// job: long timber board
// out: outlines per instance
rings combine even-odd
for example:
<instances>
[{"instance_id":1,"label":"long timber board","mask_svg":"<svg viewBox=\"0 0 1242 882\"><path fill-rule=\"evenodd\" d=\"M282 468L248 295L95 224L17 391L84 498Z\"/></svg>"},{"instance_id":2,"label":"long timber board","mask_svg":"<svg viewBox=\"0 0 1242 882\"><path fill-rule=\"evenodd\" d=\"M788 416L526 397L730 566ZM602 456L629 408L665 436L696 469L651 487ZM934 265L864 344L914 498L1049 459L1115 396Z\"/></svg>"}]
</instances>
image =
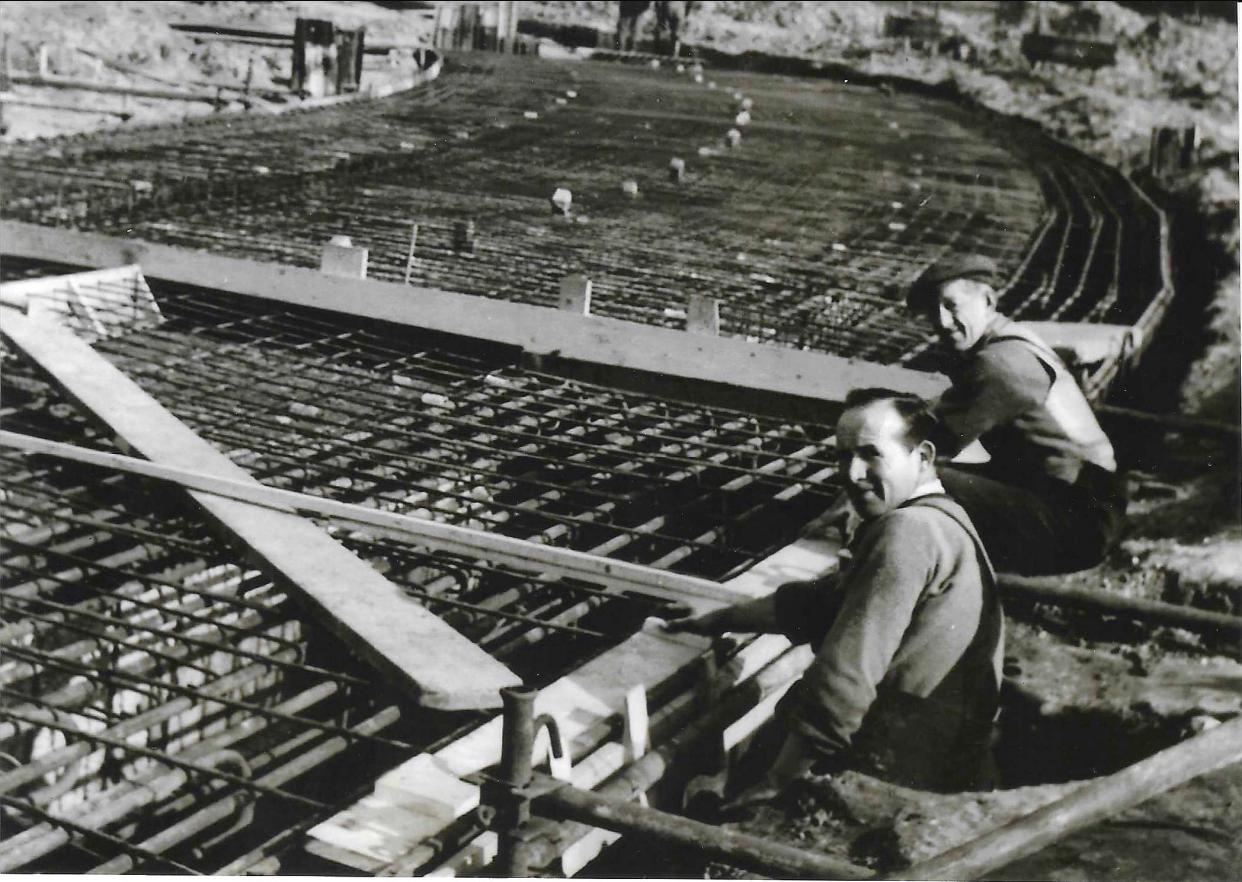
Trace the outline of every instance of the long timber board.
<instances>
[{"instance_id":1,"label":"long timber board","mask_svg":"<svg viewBox=\"0 0 1242 882\"><path fill-rule=\"evenodd\" d=\"M681 602L697 614L755 596L749 572L735 581L744 586L731 588L714 581L570 549L536 543L520 539L267 486L250 481L240 481L1 430L0 446L51 456L168 482L188 490L275 510L334 518L394 533L435 550L507 564L519 570L537 568L540 574L579 579L619 593L633 591Z\"/></svg>"},{"instance_id":2,"label":"long timber board","mask_svg":"<svg viewBox=\"0 0 1242 882\"><path fill-rule=\"evenodd\" d=\"M448 710L490 708L500 705L499 689L520 683L515 674L423 607L312 523L294 514L193 490L187 492L212 521L254 557L266 571L286 581L306 602L313 616L363 658L423 705ZM105 426L121 445L155 462L244 483L259 483L169 412L99 353L54 319L28 317L8 308L0 308L0 331L88 413Z\"/></svg>"},{"instance_id":3,"label":"long timber board","mask_svg":"<svg viewBox=\"0 0 1242 882\"><path fill-rule=\"evenodd\" d=\"M514 346L536 355L556 355L570 360L724 384L728 386L838 402L853 388L883 386L932 398L947 388L947 381L938 375L832 355L749 342L740 338L707 336L620 320L383 281L332 276L312 269L248 260L145 242L6 220L0 222L0 247L6 255L102 267L138 263L147 277L380 320Z\"/></svg>"},{"instance_id":4,"label":"long timber board","mask_svg":"<svg viewBox=\"0 0 1242 882\"><path fill-rule=\"evenodd\" d=\"M657 628L646 628L590 662L542 689L535 700L535 713L552 715L572 754L575 739L599 723L623 711L626 695L636 688L651 690L698 660L710 648L708 639L692 635L663 633ZM434 804L439 797L435 781L411 780L403 800L376 792L310 830L312 852L368 873L396 864L415 870L436 856L437 848L423 844L441 834L452 819L411 806ZM785 582L815 578L836 564L839 545L826 539L801 538L721 586L747 599L765 596ZM503 721L496 717L437 751L430 759L442 773L460 778L482 771L500 761ZM735 674L735 682L749 678L761 666L791 647L785 636L763 635L742 652L750 657ZM591 787L622 766L627 757L613 758L602 771L598 768L574 775L575 786ZM465 849L463 855L473 855L471 873L488 860L490 849L478 843ZM543 736L535 743L535 763L545 759L549 742ZM426 755L409 762L426 763Z\"/></svg>"}]
</instances>

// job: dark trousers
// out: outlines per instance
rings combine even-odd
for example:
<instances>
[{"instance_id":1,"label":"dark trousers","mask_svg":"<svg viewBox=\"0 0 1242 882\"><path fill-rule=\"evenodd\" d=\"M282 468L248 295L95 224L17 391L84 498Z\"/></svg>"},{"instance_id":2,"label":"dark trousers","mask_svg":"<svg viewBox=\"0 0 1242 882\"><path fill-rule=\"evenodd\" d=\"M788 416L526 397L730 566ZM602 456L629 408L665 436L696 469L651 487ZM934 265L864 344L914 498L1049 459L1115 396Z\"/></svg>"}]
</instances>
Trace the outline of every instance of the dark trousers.
<instances>
[{"instance_id":1,"label":"dark trousers","mask_svg":"<svg viewBox=\"0 0 1242 882\"><path fill-rule=\"evenodd\" d=\"M619 17L615 38L615 47L617 51L630 52L635 51L637 43L637 33L639 19L638 15Z\"/></svg>"},{"instance_id":2,"label":"dark trousers","mask_svg":"<svg viewBox=\"0 0 1242 882\"><path fill-rule=\"evenodd\" d=\"M1023 486L1003 480L984 467L944 466L939 475L947 492L968 512L997 571L1036 575L1073 572L1098 565L1120 537L1124 524L1126 500L1124 478L1087 463L1074 485L1052 479Z\"/></svg>"}]
</instances>

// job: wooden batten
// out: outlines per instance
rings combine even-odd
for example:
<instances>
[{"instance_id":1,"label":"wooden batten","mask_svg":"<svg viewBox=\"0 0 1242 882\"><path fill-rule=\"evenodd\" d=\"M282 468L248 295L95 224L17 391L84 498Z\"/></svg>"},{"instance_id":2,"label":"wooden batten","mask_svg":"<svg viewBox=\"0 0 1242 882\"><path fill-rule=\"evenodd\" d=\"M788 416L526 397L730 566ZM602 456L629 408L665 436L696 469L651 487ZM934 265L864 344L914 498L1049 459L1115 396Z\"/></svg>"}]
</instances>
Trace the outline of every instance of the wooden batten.
<instances>
[{"instance_id":1,"label":"wooden batten","mask_svg":"<svg viewBox=\"0 0 1242 882\"><path fill-rule=\"evenodd\" d=\"M412 326L519 347L535 355L556 355L567 359L775 393L838 402L854 387L882 386L932 397L947 388L947 381L938 375L825 354L750 342L736 337L713 337L593 315L579 315L550 308L479 298L440 290L369 279L346 279L303 268L253 261L151 243L3 220L0 229L4 254L57 261L69 259L97 267L139 262L148 277Z\"/></svg>"}]
</instances>

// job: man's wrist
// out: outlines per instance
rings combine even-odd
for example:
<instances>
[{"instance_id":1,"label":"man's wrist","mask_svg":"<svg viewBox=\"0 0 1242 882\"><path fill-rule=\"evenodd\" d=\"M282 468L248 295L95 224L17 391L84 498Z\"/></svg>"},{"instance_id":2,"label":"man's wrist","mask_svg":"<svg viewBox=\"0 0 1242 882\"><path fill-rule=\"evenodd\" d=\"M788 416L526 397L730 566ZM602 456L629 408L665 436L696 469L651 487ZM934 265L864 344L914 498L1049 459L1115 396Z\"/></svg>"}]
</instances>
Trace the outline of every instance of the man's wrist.
<instances>
[{"instance_id":1,"label":"man's wrist","mask_svg":"<svg viewBox=\"0 0 1242 882\"><path fill-rule=\"evenodd\" d=\"M797 778L810 769L816 760L816 753L808 740L795 730L791 730L768 773L768 778L773 784L784 785Z\"/></svg>"}]
</instances>

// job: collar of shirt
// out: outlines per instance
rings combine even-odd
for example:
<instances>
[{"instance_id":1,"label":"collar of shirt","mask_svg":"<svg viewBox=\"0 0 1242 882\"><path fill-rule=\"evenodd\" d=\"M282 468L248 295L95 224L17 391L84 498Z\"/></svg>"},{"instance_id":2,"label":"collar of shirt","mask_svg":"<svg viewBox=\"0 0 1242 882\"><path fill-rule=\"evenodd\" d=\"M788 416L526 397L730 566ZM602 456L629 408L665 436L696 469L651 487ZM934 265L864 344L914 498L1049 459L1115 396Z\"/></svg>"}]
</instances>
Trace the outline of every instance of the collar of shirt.
<instances>
[{"instance_id":1,"label":"collar of shirt","mask_svg":"<svg viewBox=\"0 0 1242 882\"><path fill-rule=\"evenodd\" d=\"M907 500L908 501L924 496L935 494L947 494L940 479L936 478L918 485Z\"/></svg>"},{"instance_id":2,"label":"collar of shirt","mask_svg":"<svg viewBox=\"0 0 1242 882\"><path fill-rule=\"evenodd\" d=\"M945 488L939 478L935 478L917 486L911 494L901 505L905 505L918 498L925 496L937 494L947 495ZM863 521L848 538L839 552L840 557L844 563L852 558L851 547L870 521Z\"/></svg>"}]
</instances>

